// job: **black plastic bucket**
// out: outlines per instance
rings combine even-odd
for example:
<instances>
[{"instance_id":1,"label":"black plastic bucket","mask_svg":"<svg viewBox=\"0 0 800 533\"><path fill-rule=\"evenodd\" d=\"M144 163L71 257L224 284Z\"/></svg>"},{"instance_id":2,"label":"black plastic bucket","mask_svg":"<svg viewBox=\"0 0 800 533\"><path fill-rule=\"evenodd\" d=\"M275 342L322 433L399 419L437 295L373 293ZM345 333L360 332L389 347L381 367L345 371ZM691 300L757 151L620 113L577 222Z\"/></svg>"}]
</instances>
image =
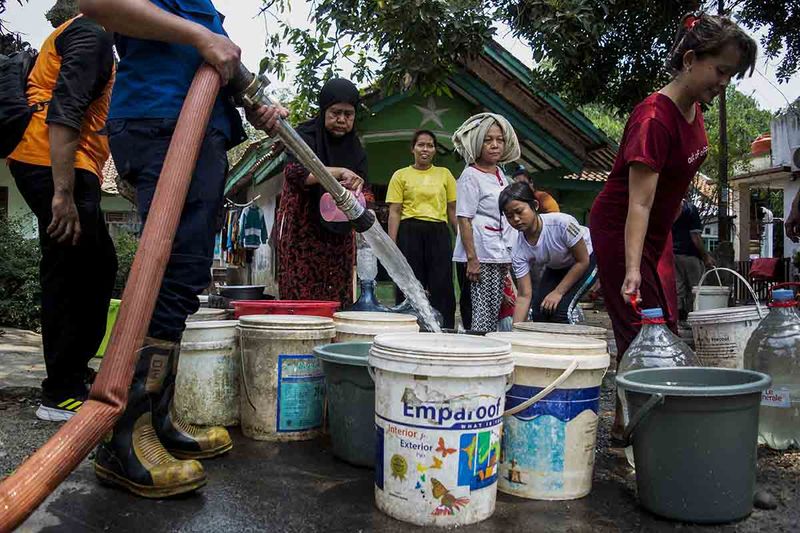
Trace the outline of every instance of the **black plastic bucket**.
<instances>
[{"instance_id":1,"label":"black plastic bucket","mask_svg":"<svg viewBox=\"0 0 800 533\"><path fill-rule=\"evenodd\" d=\"M696 523L722 523L744 518L751 513L755 480L758 420L761 392L770 385L771 379L768 375L748 370L713 368L685 367L681 368L657 368L629 371L616 378L617 386L623 389L631 418L625 434L632 440L636 467L637 489L641 505L653 513L667 518Z\"/></svg>"}]
</instances>

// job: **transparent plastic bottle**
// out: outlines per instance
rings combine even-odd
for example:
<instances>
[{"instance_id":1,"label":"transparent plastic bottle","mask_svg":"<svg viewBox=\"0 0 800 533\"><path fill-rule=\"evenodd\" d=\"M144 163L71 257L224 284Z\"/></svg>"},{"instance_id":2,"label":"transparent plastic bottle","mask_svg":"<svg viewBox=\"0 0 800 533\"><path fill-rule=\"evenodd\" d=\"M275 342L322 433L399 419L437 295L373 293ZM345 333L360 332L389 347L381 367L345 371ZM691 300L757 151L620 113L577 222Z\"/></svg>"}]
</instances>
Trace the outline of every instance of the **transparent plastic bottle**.
<instances>
[{"instance_id":1,"label":"transparent plastic bottle","mask_svg":"<svg viewBox=\"0 0 800 533\"><path fill-rule=\"evenodd\" d=\"M800 447L800 320L793 291L780 289L772 292L773 301L770 305L770 311L751 335L744 353L744 364L746 368L769 374L772 378L772 385L767 391L763 392L759 417L759 442L777 450L785 450L791 446Z\"/></svg>"},{"instance_id":2,"label":"transparent plastic bottle","mask_svg":"<svg viewBox=\"0 0 800 533\"><path fill-rule=\"evenodd\" d=\"M658 308L642 309L642 328L632 342L620 361L617 370L617 376L632 370L648 368L690 366L702 366L696 354L677 336L666 326L662 309ZM622 391L618 389L618 395L623 409L623 421L626 426L629 422L629 417L626 399ZM629 463L633 468L634 462L632 447L628 446L625 451Z\"/></svg>"},{"instance_id":3,"label":"transparent plastic bottle","mask_svg":"<svg viewBox=\"0 0 800 533\"><path fill-rule=\"evenodd\" d=\"M360 281L370 281L376 279L378 271L377 258L370 246L361 234L356 234L357 258L356 257L357 269L357 274Z\"/></svg>"}]
</instances>

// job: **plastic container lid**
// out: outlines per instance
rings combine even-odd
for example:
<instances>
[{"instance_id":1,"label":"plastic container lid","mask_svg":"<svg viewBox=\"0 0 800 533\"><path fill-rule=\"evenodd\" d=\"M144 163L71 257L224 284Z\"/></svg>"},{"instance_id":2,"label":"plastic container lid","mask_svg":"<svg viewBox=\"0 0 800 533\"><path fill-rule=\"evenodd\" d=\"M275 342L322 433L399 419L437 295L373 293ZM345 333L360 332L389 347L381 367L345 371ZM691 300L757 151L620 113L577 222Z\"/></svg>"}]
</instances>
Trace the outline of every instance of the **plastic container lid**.
<instances>
[{"instance_id":1,"label":"plastic container lid","mask_svg":"<svg viewBox=\"0 0 800 533\"><path fill-rule=\"evenodd\" d=\"M469 378L505 376L513 371L514 363L511 353L511 344L500 340L477 336L439 333L393 333L376 336L369 357L369 364L379 369L402 373L440 377Z\"/></svg>"},{"instance_id":2,"label":"plastic container lid","mask_svg":"<svg viewBox=\"0 0 800 533\"><path fill-rule=\"evenodd\" d=\"M315 355L320 359L327 362L346 365L367 367L368 363L368 356L373 343L369 342L343 342L341 343L334 343L318 346L313 349Z\"/></svg>"},{"instance_id":3,"label":"plastic container lid","mask_svg":"<svg viewBox=\"0 0 800 533\"><path fill-rule=\"evenodd\" d=\"M565 369L574 361L578 360L578 369L587 370L604 369L609 366L610 360L606 341L593 338L564 335L547 335L539 333L523 332L495 332L485 335L489 338L503 340L511 343L515 365L520 366L542 368Z\"/></svg>"},{"instance_id":4,"label":"plastic container lid","mask_svg":"<svg viewBox=\"0 0 800 533\"><path fill-rule=\"evenodd\" d=\"M773 301L788 301L794 299L794 291L787 289L777 289L772 292L772 297Z\"/></svg>"},{"instance_id":5,"label":"plastic container lid","mask_svg":"<svg viewBox=\"0 0 800 533\"><path fill-rule=\"evenodd\" d=\"M396 313L361 311L344 311L333 314L337 332L368 335L370 334L391 333L400 331L419 332L419 327L416 316Z\"/></svg>"},{"instance_id":6,"label":"plastic container lid","mask_svg":"<svg viewBox=\"0 0 800 533\"><path fill-rule=\"evenodd\" d=\"M659 318L663 318L663 310L660 308L651 308L647 309L642 309L642 317L652 319Z\"/></svg>"},{"instance_id":7,"label":"plastic container lid","mask_svg":"<svg viewBox=\"0 0 800 533\"><path fill-rule=\"evenodd\" d=\"M761 319L757 306L742 306L740 307L730 307L689 312L687 320L690 325L696 325L717 324L722 321L729 322L735 322L743 320Z\"/></svg>"},{"instance_id":8,"label":"plastic container lid","mask_svg":"<svg viewBox=\"0 0 800 533\"><path fill-rule=\"evenodd\" d=\"M241 328L265 330L277 330L281 331L290 330L319 330L334 329L334 323L332 318L307 315L290 315L270 314L268 315L247 315L239 318L239 324Z\"/></svg>"}]
</instances>

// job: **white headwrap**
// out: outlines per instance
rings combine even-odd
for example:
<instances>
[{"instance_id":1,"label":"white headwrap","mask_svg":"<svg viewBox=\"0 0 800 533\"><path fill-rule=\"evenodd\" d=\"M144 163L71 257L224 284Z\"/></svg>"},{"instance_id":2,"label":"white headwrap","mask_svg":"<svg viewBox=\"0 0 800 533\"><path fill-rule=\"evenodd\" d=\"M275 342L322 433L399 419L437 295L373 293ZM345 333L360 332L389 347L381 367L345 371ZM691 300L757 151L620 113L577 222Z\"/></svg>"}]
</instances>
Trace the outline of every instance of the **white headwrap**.
<instances>
[{"instance_id":1,"label":"white headwrap","mask_svg":"<svg viewBox=\"0 0 800 533\"><path fill-rule=\"evenodd\" d=\"M515 131L506 118L498 114L490 113L480 113L469 118L457 129L452 138L455 149L464 159L468 165L474 163L480 156L486 134L491 126L496 123L501 128L505 142L505 148L498 163L504 164L519 159L521 154L518 140Z\"/></svg>"}]
</instances>

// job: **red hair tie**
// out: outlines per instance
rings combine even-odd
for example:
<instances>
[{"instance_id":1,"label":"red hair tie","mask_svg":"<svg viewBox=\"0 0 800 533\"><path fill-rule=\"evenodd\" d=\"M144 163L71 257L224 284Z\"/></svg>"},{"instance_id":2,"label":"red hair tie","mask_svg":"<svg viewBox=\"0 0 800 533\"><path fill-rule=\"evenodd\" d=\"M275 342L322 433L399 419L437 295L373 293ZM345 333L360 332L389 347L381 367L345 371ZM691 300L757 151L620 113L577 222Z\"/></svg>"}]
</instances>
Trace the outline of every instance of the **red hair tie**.
<instances>
[{"instance_id":1,"label":"red hair tie","mask_svg":"<svg viewBox=\"0 0 800 533\"><path fill-rule=\"evenodd\" d=\"M691 15L686 18L684 22L684 26L686 30L690 30L694 28L695 25L699 22L699 18L692 15Z\"/></svg>"}]
</instances>

